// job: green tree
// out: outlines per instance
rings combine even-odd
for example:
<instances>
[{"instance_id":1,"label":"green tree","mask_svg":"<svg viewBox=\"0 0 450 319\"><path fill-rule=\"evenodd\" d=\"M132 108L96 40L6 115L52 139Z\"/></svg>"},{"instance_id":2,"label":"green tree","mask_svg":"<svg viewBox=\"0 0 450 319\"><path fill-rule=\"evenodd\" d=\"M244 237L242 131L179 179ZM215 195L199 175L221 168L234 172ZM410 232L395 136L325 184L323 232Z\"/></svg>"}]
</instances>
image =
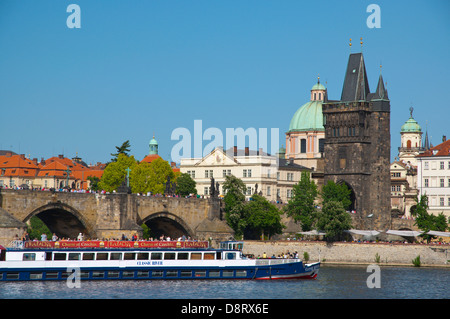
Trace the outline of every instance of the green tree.
<instances>
[{"instance_id":1,"label":"green tree","mask_svg":"<svg viewBox=\"0 0 450 319\"><path fill-rule=\"evenodd\" d=\"M41 240L41 236L44 232L47 236L48 241L49 240L51 239L53 234L52 233L42 220L36 216L32 216L30 220L29 225L27 228L27 232L29 235L31 240L36 239Z\"/></svg>"},{"instance_id":2,"label":"green tree","mask_svg":"<svg viewBox=\"0 0 450 319\"><path fill-rule=\"evenodd\" d=\"M197 194L196 183L191 177L188 173L182 173L177 177L176 182L176 193L181 196L187 196L190 194Z\"/></svg>"},{"instance_id":3,"label":"green tree","mask_svg":"<svg viewBox=\"0 0 450 319\"><path fill-rule=\"evenodd\" d=\"M245 217L245 195L246 187L242 180L232 175L229 176L227 175L224 182L222 187L225 192L224 200L225 206L225 218L228 224L235 232L235 237L240 239L243 235L247 224Z\"/></svg>"},{"instance_id":4,"label":"green tree","mask_svg":"<svg viewBox=\"0 0 450 319\"><path fill-rule=\"evenodd\" d=\"M350 197L351 191L345 183L341 183L337 184L333 181L329 180L326 185L324 185L322 189L321 194L323 200L323 204L330 201L337 201L341 202L346 210L350 207L351 203Z\"/></svg>"},{"instance_id":5,"label":"green tree","mask_svg":"<svg viewBox=\"0 0 450 319\"><path fill-rule=\"evenodd\" d=\"M415 209L411 211L412 216L415 217L415 224L421 231L427 232L431 230L438 231L445 231L448 227L445 216L442 212L436 216L428 213L428 199L427 195L421 195L420 199L416 197L416 202L417 204ZM423 234L425 235L421 235L427 242L436 237L431 235Z\"/></svg>"},{"instance_id":6,"label":"green tree","mask_svg":"<svg viewBox=\"0 0 450 319\"><path fill-rule=\"evenodd\" d=\"M266 198L260 195L254 194L251 199L251 201L246 204L244 208L246 212L245 214L247 227L254 230L259 234L261 234L261 238L264 239L264 234L267 234L269 238L275 234L280 234L285 226L281 222L281 213L275 205L270 203Z\"/></svg>"},{"instance_id":7,"label":"green tree","mask_svg":"<svg viewBox=\"0 0 450 319\"><path fill-rule=\"evenodd\" d=\"M149 179L148 186L149 184L149 191L155 194L164 194L166 186L167 178L170 176L171 182L175 182L175 175L169 163L161 158L157 158L151 162L150 167L150 172L148 177Z\"/></svg>"},{"instance_id":8,"label":"green tree","mask_svg":"<svg viewBox=\"0 0 450 319\"><path fill-rule=\"evenodd\" d=\"M96 191L100 190L99 185L100 178L99 178L95 176L88 176L87 179L88 180L90 181L90 188L92 191Z\"/></svg>"},{"instance_id":9,"label":"green tree","mask_svg":"<svg viewBox=\"0 0 450 319\"><path fill-rule=\"evenodd\" d=\"M325 232L327 241L334 241L339 239L343 233L344 230L352 229L352 221L350 216L345 210L341 202L337 201L329 201L324 203L323 207L321 211L317 212L317 221L315 226L317 230L321 230Z\"/></svg>"},{"instance_id":10,"label":"green tree","mask_svg":"<svg viewBox=\"0 0 450 319\"><path fill-rule=\"evenodd\" d=\"M116 162L110 163L105 169L101 179L98 185L100 189L110 192L114 191L121 185L125 178L126 174L126 169L129 168L132 170L138 165L137 161L134 158L134 156L128 156L124 154L119 154ZM131 176L130 178L130 187L131 185Z\"/></svg>"},{"instance_id":11,"label":"green tree","mask_svg":"<svg viewBox=\"0 0 450 319\"><path fill-rule=\"evenodd\" d=\"M146 193L150 191L150 179L152 169L150 164L147 162L142 162L137 165L134 168L130 173L130 185L132 193Z\"/></svg>"},{"instance_id":12,"label":"green tree","mask_svg":"<svg viewBox=\"0 0 450 319\"><path fill-rule=\"evenodd\" d=\"M114 156L111 160L111 162L115 162L118 160L118 156L121 154L123 154L127 156L129 156L128 154L130 150L130 143L128 139L127 141L123 142L121 146L115 146L117 152L116 153L112 153L109 155Z\"/></svg>"},{"instance_id":13,"label":"green tree","mask_svg":"<svg viewBox=\"0 0 450 319\"><path fill-rule=\"evenodd\" d=\"M293 197L290 199L285 207L285 212L288 216L293 217L296 222L300 222L303 231L308 231L312 230L312 226L314 222L316 209L315 200L318 194L317 186L310 178L310 172L302 172L301 176L301 180L293 187Z\"/></svg>"}]
</instances>

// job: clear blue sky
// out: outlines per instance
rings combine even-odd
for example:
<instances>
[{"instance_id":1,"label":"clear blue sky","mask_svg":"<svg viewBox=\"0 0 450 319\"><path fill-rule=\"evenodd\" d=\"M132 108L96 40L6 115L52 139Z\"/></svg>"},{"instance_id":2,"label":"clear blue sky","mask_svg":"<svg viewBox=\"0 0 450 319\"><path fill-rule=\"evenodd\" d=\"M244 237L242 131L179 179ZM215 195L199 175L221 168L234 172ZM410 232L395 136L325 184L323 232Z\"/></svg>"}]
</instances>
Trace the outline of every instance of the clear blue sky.
<instances>
[{"instance_id":1,"label":"clear blue sky","mask_svg":"<svg viewBox=\"0 0 450 319\"><path fill-rule=\"evenodd\" d=\"M203 130L209 127L226 128L280 128L280 146L294 112L309 99L309 92L319 73L323 84L326 80L330 99L339 99L349 52L349 38L353 39L352 52L360 52L359 38L363 36L363 49L371 92L375 90L381 62L391 102L391 158L396 157L400 139L400 127L409 117L409 106L415 107L414 116L425 131L426 120L433 145L439 144L444 134L449 138L450 103L448 98L450 62L450 1L391 1L205 0L144 0L124 1L72 0L32 1L0 0L0 149L11 149L40 159L63 153L72 158L76 153L88 163L107 162L116 146L129 139L131 143L131 153L141 160L148 152L148 143L154 132L159 143L159 154L167 160L175 142L170 139L172 131L179 126L193 131L194 119L203 120ZM73 2L81 7L81 29L68 29L66 7ZM368 29L366 7L373 2L381 7L381 29Z\"/></svg>"}]
</instances>

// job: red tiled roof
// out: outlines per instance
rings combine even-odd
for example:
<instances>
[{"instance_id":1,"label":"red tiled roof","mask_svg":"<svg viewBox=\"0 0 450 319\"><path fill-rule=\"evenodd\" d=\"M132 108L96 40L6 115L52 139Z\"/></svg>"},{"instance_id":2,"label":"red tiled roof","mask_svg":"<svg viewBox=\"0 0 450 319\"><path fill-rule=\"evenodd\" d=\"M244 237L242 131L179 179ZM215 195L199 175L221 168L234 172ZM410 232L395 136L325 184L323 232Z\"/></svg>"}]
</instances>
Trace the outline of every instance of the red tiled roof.
<instances>
[{"instance_id":1,"label":"red tiled roof","mask_svg":"<svg viewBox=\"0 0 450 319\"><path fill-rule=\"evenodd\" d=\"M421 154L417 155L417 157L426 157L445 156L450 156L450 139L442 143L434 147L433 147Z\"/></svg>"},{"instance_id":2,"label":"red tiled roof","mask_svg":"<svg viewBox=\"0 0 450 319\"><path fill-rule=\"evenodd\" d=\"M154 160L158 158L162 158L160 156L156 154L151 154L153 155L148 155L140 162L145 162L150 163Z\"/></svg>"}]
</instances>

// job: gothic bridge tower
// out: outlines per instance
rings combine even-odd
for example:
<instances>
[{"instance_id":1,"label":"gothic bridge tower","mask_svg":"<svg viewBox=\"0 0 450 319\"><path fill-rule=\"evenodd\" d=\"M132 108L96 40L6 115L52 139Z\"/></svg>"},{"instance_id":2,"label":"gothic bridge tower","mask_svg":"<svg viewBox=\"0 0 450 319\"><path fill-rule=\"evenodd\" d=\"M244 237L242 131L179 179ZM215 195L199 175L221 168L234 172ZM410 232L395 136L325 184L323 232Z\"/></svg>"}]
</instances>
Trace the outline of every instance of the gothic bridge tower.
<instances>
[{"instance_id":1,"label":"gothic bridge tower","mask_svg":"<svg viewBox=\"0 0 450 319\"><path fill-rule=\"evenodd\" d=\"M364 60L362 53L353 53L349 58L344 83L340 100L334 101L330 100L324 101L323 110L325 133L324 158L324 183L331 179L337 183L345 183L352 191L352 205L351 210L355 212L353 227L359 229L386 229L390 227L391 212L390 203L390 102L380 73L377 87L374 93L370 93Z\"/></svg>"}]
</instances>

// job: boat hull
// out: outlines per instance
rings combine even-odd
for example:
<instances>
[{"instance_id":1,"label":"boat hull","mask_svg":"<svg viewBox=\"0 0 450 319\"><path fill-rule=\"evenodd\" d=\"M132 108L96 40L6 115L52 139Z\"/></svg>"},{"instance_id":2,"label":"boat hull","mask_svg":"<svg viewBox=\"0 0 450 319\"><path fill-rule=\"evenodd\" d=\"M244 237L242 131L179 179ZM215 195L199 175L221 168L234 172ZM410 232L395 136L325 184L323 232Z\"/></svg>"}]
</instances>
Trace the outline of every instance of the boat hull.
<instances>
[{"instance_id":1,"label":"boat hull","mask_svg":"<svg viewBox=\"0 0 450 319\"><path fill-rule=\"evenodd\" d=\"M168 267L78 267L75 265L68 267L50 267L42 268L38 267L26 268L0 268L0 281L50 281L65 280L69 281L82 280L199 280L211 280L216 279L227 280L231 279L264 280L297 279L315 279L318 274L320 263L302 266L304 264L300 261L287 263L271 265L235 266L216 267L212 266L182 267L173 266Z\"/></svg>"}]
</instances>

